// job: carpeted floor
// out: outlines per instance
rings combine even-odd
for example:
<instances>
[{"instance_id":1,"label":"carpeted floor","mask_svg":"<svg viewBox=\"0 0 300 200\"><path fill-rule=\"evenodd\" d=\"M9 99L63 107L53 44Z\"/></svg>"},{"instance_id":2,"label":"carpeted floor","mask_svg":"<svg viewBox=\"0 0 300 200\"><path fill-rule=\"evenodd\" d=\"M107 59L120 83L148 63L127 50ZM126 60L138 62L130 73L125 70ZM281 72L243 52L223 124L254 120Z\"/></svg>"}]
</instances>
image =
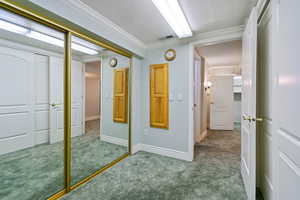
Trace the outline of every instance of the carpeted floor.
<instances>
[{"instance_id":1,"label":"carpeted floor","mask_svg":"<svg viewBox=\"0 0 300 200\"><path fill-rule=\"evenodd\" d=\"M63 154L63 142L50 145L41 145L34 147L0 156L0 200L43 200L62 189L64 184L63 171L64 173ZM92 122L87 124L87 134L72 139L72 183L75 183L79 181L83 178L127 152L127 148L122 146L110 144L99 140L99 127L97 125L99 121L90 121Z\"/></svg>"},{"instance_id":2,"label":"carpeted floor","mask_svg":"<svg viewBox=\"0 0 300 200\"><path fill-rule=\"evenodd\" d=\"M144 152L140 152L126 159L76 190L63 197L62 200L247 200L240 173L240 137L239 130L233 131L210 131L208 138L201 144L195 145L195 159L192 163Z\"/></svg>"}]
</instances>

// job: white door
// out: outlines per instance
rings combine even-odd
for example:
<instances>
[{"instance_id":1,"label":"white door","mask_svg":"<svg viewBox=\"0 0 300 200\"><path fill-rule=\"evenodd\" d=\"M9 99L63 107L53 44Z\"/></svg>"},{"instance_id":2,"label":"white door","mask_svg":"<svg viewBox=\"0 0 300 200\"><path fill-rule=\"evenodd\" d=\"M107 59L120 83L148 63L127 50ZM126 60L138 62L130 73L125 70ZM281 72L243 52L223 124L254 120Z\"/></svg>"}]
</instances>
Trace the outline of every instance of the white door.
<instances>
[{"instance_id":1,"label":"white door","mask_svg":"<svg viewBox=\"0 0 300 200\"><path fill-rule=\"evenodd\" d=\"M247 194L249 200L254 200L256 191L256 123L252 119L256 117L256 64L257 42L257 9L253 8L249 18L244 32L243 38L242 69L242 111L243 119L241 125L241 172Z\"/></svg>"},{"instance_id":2,"label":"white door","mask_svg":"<svg viewBox=\"0 0 300 200\"><path fill-rule=\"evenodd\" d=\"M83 72L84 74L83 68L83 64L80 62L76 61L72 61L72 93L71 91L72 99L72 137L78 136L83 134L83 86L84 88L83 79Z\"/></svg>"},{"instance_id":3,"label":"white door","mask_svg":"<svg viewBox=\"0 0 300 200\"><path fill-rule=\"evenodd\" d=\"M217 130L233 130L233 115L234 117L233 108L233 76L213 76L211 79L211 84L212 82L211 88L210 117L210 129Z\"/></svg>"},{"instance_id":4,"label":"white door","mask_svg":"<svg viewBox=\"0 0 300 200\"><path fill-rule=\"evenodd\" d=\"M201 64L200 66L201 61L196 59L194 62L194 143L199 142L199 141L201 134L201 73L201 68L200 70Z\"/></svg>"},{"instance_id":5,"label":"white door","mask_svg":"<svg viewBox=\"0 0 300 200\"><path fill-rule=\"evenodd\" d=\"M3 47L0 47L0 58L1 62L0 71L0 133L0 155L33 146L34 144L33 132L34 128L34 113L33 108L34 98L33 94L34 88L33 75L34 57L32 53L25 52Z\"/></svg>"},{"instance_id":6,"label":"white door","mask_svg":"<svg viewBox=\"0 0 300 200\"><path fill-rule=\"evenodd\" d=\"M64 136L64 95L63 91L64 85L64 62L62 58L50 57L49 73L50 89L50 120L50 143L54 143L63 140ZM72 124L72 137L78 136L83 134L83 71L83 64L76 61L72 61L72 93L71 91L72 98L72 118L71 116Z\"/></svg>"},{"instance_id":7,"label":"white door","mask_svg":"<svg viewBox=\"0 0 300 200\"><path fill-rule=\"evenodd\" d=\"M274 48L279 52L274 58L278 58L274 64L278 64L276 66L278 83L275 92L275 126L275 132L277 139L277 145L275 149L277 160L275 165L276 169L275 173L277 177L277 183L275 187L277 200L299 200L300 198L300 121L299 117L300 109L300 68L299 64L300 40L300 28L299 24L300 12L299 13L300 4L300 0L284 0L279 2L279 14L277 15L279 18L279 37L274 41L279 41L277 46Z\"/></svg>"},{"instance_id":8,"label":"white door","mask_svg":"<svg viewBox=\"0 0 300 200\"><path fill-rule=\"evenodd\" d=\"M64 139L64 84L64 62L63 58L51 57L49 59L49 100L50 104L49 113L49 125L50 123L49 131L50 135L49 136L49 140L50 144L55 143Z\"/></svg>"}]
</instances>

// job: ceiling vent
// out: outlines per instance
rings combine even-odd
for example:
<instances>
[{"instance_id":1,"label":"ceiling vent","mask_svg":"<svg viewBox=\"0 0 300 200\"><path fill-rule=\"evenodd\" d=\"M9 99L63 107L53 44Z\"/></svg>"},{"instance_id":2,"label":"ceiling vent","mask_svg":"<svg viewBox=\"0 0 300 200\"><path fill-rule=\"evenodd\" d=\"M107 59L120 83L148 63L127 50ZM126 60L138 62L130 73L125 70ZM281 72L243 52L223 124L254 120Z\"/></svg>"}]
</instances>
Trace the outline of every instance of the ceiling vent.
<instances>
[{"instance_id":1,"label":"ceiling vent","mask_svg":"<svg viewBox=\"0 0 300 200\"><path fill-rule=\"evenodd\" d=\"M159 40L165 40L174 38L174 35L169 35L159 38Z\"/></svg>"}]
</instances>

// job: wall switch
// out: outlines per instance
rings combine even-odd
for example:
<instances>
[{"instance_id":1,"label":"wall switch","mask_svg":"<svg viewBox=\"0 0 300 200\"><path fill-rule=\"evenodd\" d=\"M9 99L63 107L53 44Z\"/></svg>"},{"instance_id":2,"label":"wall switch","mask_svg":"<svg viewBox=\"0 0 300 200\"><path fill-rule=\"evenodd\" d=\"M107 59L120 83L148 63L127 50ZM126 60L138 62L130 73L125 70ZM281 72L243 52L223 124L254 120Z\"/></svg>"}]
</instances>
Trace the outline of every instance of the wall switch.
<instances>
[{"instance_id":1,"label":"wall switch","mask_svg":"<svg viewBox=\"0 0 300 200\"><path fill-rule=\"evenodd\" d=\"M182 100L183 102L183 96L180 92L177 96L177 100L181 102Z\"/></svg>"}]
</instances>

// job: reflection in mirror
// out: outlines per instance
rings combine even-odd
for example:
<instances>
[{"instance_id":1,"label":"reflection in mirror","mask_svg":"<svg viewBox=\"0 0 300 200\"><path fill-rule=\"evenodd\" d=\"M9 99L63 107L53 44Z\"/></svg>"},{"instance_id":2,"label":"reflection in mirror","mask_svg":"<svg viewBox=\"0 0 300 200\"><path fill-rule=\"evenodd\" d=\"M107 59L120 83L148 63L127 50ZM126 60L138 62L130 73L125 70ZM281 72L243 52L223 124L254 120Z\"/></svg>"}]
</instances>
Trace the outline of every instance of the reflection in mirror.
<instances>
[{"instance_id":1,"label":"reflection in mirror","mask_svg":"<svg viewBox=\"0 0 300 200\"><path fill-rule=\"evenodd\" d=\"M0 199L6 200L13 199L23 200L44 199L64 189L64 165L63 102L64 40L64 34L45 26L4 10L0 8L0 58L1 62L0 73L0 175L1 182L0 191Z\"/></svg>"},{"instance_id":2,"label":"reflection in mirror","mask_svg":"<svg viewBox=\"0 0 300 200\"><path fill-rule=\"evenodd\" d=\"M118 55L89 42L76 37L72 35L72 60L72 133L72 143L71 186L77 183L128 152L128 140L129 136L128 115L128 82L129 58ZM110 65L111 58L117 58L117 64L113 69ZM79 44L82 48L73 48Z\"/></svg>"}]
</instances>

